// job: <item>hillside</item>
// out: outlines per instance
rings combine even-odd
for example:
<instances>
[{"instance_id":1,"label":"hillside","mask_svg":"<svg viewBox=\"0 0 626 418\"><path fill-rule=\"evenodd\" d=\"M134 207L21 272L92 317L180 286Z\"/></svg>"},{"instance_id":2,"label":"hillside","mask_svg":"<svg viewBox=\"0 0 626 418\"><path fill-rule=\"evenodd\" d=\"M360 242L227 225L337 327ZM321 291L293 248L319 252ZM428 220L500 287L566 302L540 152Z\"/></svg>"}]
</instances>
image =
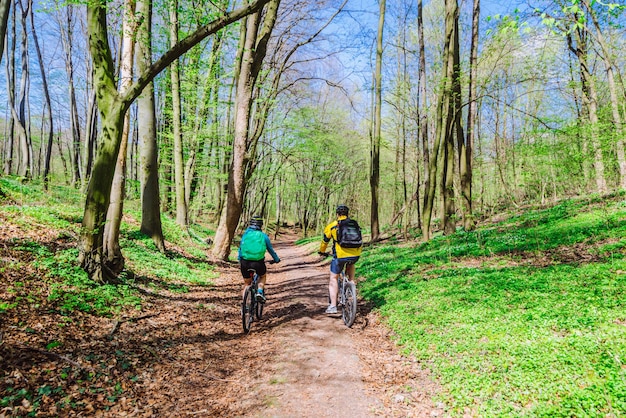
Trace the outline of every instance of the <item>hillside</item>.
<instances>
[{"instance_id":1,"label":"hillside","mask_svg":"<svg viewBox=\"0 0 626 418\"><path fill-rule=\"evenodd\" d=\"M169 252L161 256L149 240L138 233L138 215L130 206L122 230L122 245L128 269L119 285L96 285L75 265L81 213L80 195L68 188L57 186L47 195L37 186L2 178L0 210L0 413L6 416L65 416L74 414L111 416L260 415L255 398L268 414L284 414L299 382L295 374L310 370L307 386L323 395L324 383L339 376L336 368L291 368L288 363L298 358L337 363L318 354L344 345L360 357L352 378L359 402L373 414L388 416L620 416L626 414L626 260L626 199L621 195L564 201L554 206L519 210L482 223L476 231L436 237L428 243L398 240L368 247L358 266L360 300L358 320L350 331L337 321L320 314L324 304L326 266L308 255L314 247L294 246L294 235L279 237L286 260L274 270L274 305L268 304L267 316L247 338L241 334L238 307L241 287L236 265L209 264L202 238L211 232L195 226L191 237L180 232L171 221L164 219ZM246 379L265 384L263 394L247 390ZM344 344L325 345L345 338ZM320 336L316 329L331 333ZM330 393L325 402L333 405Z\"/></svg>"}]
</instances>

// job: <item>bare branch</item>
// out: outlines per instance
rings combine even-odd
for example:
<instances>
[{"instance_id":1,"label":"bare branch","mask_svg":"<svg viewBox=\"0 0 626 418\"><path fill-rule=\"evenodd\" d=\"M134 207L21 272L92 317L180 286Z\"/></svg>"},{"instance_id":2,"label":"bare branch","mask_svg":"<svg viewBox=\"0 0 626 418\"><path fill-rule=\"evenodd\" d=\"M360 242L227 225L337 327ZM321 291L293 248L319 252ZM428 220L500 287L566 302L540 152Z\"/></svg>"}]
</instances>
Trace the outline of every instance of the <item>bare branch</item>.
<instances>
[{"instance_id":1,"label":"bare branch","mask_svg":"<svg viewBox=\"0 0 626 418\"><path fill-rule=\"evenodd\" d=\"M207 37L217 32L232 23L263 8L270 0L259 0L232 11L206 25L201 27L193 33L180 41L166 52L143 73L138 78L122 97L123 102L130 103L140 94L144 87L173 62Z\"/></svg>"}]
</instances>

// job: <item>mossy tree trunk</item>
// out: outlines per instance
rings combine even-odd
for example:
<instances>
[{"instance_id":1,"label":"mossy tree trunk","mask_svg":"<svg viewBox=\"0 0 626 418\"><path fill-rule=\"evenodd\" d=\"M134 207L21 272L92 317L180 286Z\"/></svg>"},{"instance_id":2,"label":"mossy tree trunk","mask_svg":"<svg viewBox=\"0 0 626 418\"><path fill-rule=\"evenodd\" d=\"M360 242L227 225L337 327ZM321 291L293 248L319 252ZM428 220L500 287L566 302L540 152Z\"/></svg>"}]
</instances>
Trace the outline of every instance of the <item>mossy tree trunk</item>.
<instances>
[{"instance_id":1,"label":"mossy tree trunk","mask_svg":"<svg viewBox=\"0 0 626 418\"><path fill-rule=\"evenodd\" d=\"M104 258L103 246L104 227L110 199L110 194L114 170L122 138L122 131L124 116L129 106L155 77L176 59L210 35L249 14L258 12L268 0L259 0L224 14L219 18L200 28L176 44L145 70L129 88L122 93L118 92L111 50L108 39L106 2L93 1L87 5L87 25L90 51L93 62L96 98L101 119L101 128L98 152L86 193L85 208L82 226L80 263L94 281L115 281L115 275Z\"/></svg>"}]
</instances>

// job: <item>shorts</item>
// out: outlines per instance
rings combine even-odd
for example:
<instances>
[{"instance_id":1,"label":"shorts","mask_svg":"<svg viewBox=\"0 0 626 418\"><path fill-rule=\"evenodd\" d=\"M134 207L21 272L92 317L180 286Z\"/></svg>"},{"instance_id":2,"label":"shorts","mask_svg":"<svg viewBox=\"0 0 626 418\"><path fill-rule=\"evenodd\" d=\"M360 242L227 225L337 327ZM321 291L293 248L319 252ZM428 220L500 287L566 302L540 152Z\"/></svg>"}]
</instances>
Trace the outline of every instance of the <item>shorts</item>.
<instances>
[{"instance_id":1,"label":"shorts","mask_svg":"<svg viewBox=\"0 0 626 418\"><path fill-rule=\"evenodd\" d=\"M351 256L353 257L337 258L333 258L330 265L330 269L331 273L335 274L339 274L343 270L344 266L349 265L355 264L358 260L360 256Z\"/></svg>"},{"instance_id":2,"label":"shorts","mask_svg":"<svg viewBox=\"0 0 626 418\"><path fill-rule=\"evenodd\" d=\"M243 278L246 279L252 278L252 274L247 270L251 269L256 271L259 276L262 276L266 274L267 270L264 260L260 260L256 261L250 260L240 259L240 268Z\"/></svg>"}]
</instances>

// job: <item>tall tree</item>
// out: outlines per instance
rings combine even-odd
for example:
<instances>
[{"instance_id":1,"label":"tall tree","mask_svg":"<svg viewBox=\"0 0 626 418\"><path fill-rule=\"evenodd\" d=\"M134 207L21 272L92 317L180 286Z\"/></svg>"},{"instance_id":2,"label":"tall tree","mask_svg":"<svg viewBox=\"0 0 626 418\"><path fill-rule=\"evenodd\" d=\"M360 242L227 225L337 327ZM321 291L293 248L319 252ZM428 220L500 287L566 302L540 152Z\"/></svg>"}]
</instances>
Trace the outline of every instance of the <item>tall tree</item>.
<instances>
[{"instance_id":1,"label":"tall tree","mask_svg":"<svg viewBox=\"0 0 626 418\"><path fill-rule=\"evenodd\" d=\"M183 139L181 125L181 106L180 85L179 62L177 58L170 66L172 109L172 120L174 151L174 173L176 213L176 222L183 227L188 227L188 212L187 201L185 197L184 161L183 150ZM170 24L170 48L177 44L179 27L178 20L178 0L171 0L169 8Z\"/></svg>"},{"instance_id":2,"label":"tall tree","mask_svg":"<svg viewBox=\"0 0 626 418\"><path fill-rule=\"evenodd\" d=\"M160 212L160 205L156 124L156 116L154 94L154 83L150 81L138 98L138 132L140 147L140 170L141 198L142 214L140 231L146 235L151 237L157 248L163 253L165 252L165 241L163 236ZM137 13L145 17L140 23L136 56L138 73L144 73L149 69L152 53L151 27L152 19L151 0L138 0L137 5Z\"/></svg>"},{"instance_id":3,"label":"tall tree","mask_svg":"<svg viewBox=\"0 0 626 418\"><path fill-rule=\"evenodd\" d=\"M0 62L2 59L4 48L6 34L10 12L10 9L12 1L10 0L0 0Z\"/></svg>"},{"instance_id":4,"label":"tall tree","mask_svg":"<svg viewBox=\"0 0 626 418\"><path fill-rule=\"evenodd\" d=\"M16 10L13 6L11 16L11 28L10 32L6 34L3 41L3 45L7 44L6 75L6 80L8 99L8 103L11 113L8 123L6 141L5 139L4 173L8 175L13 172L15 132L14 102L15 90L15 64L16 42Z\"/></svg>"},{"instance_id":5,"label":"tall tree","mask_svg":"<svg viewBox=\"0 0 626 418\"><path fill-rule=\"evenodd\" d=\"M246 18L242 23L245 27L245 37L243 53L238 73L235 103L234 142L229 171L227 198L215 236L215 240L212 252L215 257L222 260L228 260L230 253L230 246L243 209L246 186L246 175L252 154L250 149L257 145L251 141L250 121L254 90L267 50L267 45L276 21L280 0L269 0L265 14L260 10Z\"/></svg>"},{"instance_id":6,"label":"tall tree","mask_svg":"<svg viewBox=\"0 0 626 418\"><path fill-rule=\"evenodd\" d=\"M449 176L452 176L454 159L451 160L452 166L450 168L450 151L445 151L448 146L454 132L453 93L453 85L455 65L454 54L455 22L456 0L445 0L445 34L442 58L442 72L435 119L435 131L434 142L431 155L429 157L428 173L429 178L428 185L424 192L423 218L422 239L427 242L431 237L431 224L434 206L440 150L444 149L444 156L442 160L442 167L441 187L442 195L452 190L446 190L447 184L447 175L446 170L450 170ZM444 203L443 213L444 221L447 209Z\"/></svg>"},{"instance_id":7,"label":"tall tree","mask_svg":"<svg viewBox=\"0 0 626 418\"><path fill-rule=\"evenodd\" d=\"M604 160L600 138L600 127L597 90L596 83L588 62L589 43L588 34L583 27L576 26L573 31L567 34L567 39L570 50L574 54L578 61L583 93L582 97L589 120L590 137L589 142L593 155L595 172L596 188L597 192L601 193L606 193L607 189ZM578 13L574 13L573 21L579 21Z\"/></svg>"},{"instance_id":8,"label":"tall tree","mask_svg":"<svg viewBox=\"0 0 626 418\"><path fill-rule=\"evenodd\" d=\"M20 6L20 18L22 29L20 47L21 54L20 59L21 67L19 97L19 104L15 103L15 98L11 104L11 109L18 134L20 153L19 175L29 180L33 176L32 169L31 138L29 137L27 116L27 93L29 81L29 62L27 30L27 19L30 12L30 6L28 3L25 8L21 0L16 3ZM9 92L10 99L15 96L13 92Z\"/></svg>"},{"instance_id":9,"label":"tall tree","mask_svg":"<svg viewBox=\"0 0 626 418\"><path fill-rule=\"evenodd\" d=\"M33 40L37 54L42 80L42 85L45 102L45 109L48 122L48 128L46 152L45 154L44 161L43 182L44 190L48 189L49 176L52 150L54 135L54 126L51 105L52 107L46 72L42 54L37 34L37 31L34 18L34 13L31 13L31 29L33 37ZM29 0L29 5L32 9L32 0Z\"/></svg>"},{"instance_id":10,"label":"tall tree","mask_svg":"<svg viewBox=\"0 0 626 418\"><path fill-rule=\"evenodd\" d=\"M455 142L463 141L463 132L461 122L461 80L459 34L459 9L457 0L446 0L446 33L449 38L448 60L451 64L450 80L446 83L450 90L444 89L442 94L447 95L446 101L449 107L444 132L443 145L444 153L442 175L442 196L443 200L442 223L445 235L454 233L456 228L455 215L456 208L454 194Z\"/></svg>"},{"instance_id":11,"label":"tall tree","mask_svg":"<svg viewBox=\"0 0 626 418\"><path fill-rule=\"evenodd\" d=\"M74 76L74 57L73 46L75 42L73 29L74 27L74 7L71 3L59 9L66 11L64 16L58 16L58 23L61 34L61 39L64 51L65 66L68 80L68 87L71 135L72 139L72 161L73 173L72 182L76 185L80 184L82 167L81 158L81 138L79 117Z\"/></svg>"},{"instance_id":12,"label":"tall tree","mask_svg":"<svg viewBox=\"0 0 626 418\"><path fill-rule=\"evenodd\" d=\"M373 111L374 123L372 136L371 155L370 185L371 199L371 241L376 243L380 238L379 213L379 195L380 173L380 157L381 135L382 120L381 116L382 112L382 69L383 47L383 37L385 20L386 0L379 0L379 15L376 46L376 61L374 79L374 107Z\"/></svg>"},{"instance_id":13,"label":"tall tree","mask_svg":"<svg viewBox=\"0 0 626 418\"><path fill-rule=\"evenodd\" d=\"M121 226L125 196L130 122L130 112L127 111L124 116L119 150L112 184L111 193L104 233L104 252L107 264L113 272L118 273L122 271L124 266L124 261L119 242L119 234ZM123 8L124 12L122 26L120 70L120 93L123 94L131 86L133 79L134 48L136 36L135 0L126 0Z\"/></svg>"},{"instance_id":14,"label":"tall tree","mask_svg":"<svg viewBox=\"0 0 626 418\"><path fill-rule=\"evenodd\" d=\"M426 202L427 191L430 189L429 160L429 121L427 103L426 72L426 63L424 34L423 11L423 4L422 0L418 0L417 5L417 24L419 57L418 72L418 102L417 107L418 129L418 135L422 148L422 159L424 178L424 194ZM421 184L418 177L416 184L415 192L416 202L419 224L418 226L423 229L422 218L419 201ZM419 167L417 171L419 174Z\"/></svg>"},{"instance_id":15,"label":"tall tree","mask_svg":"<svg viewBox=\"0 0 626 418\"><path fill-rule=\"evenodd\" d=\"M101 128L98 152L86 194L84 215L82 224L81 245L79 262L92 279L99 281L115 279L115 275L107 265L103 252L103 229L106 219L106 213L108 208L113 174L120 145L124 115L129 107L150 81L177 58L206 38L229 24L234 22L249 14L257 12L269 0L258 0L226 13L195 31L166 52L145 71L140 74L135 82L122 94L117 89L112 53L109 45L106 2L90 2L87 6L87 16L89 48L92 57L95 76L95 85L98 92L97 99L101 122Z\"/></svg>"},{"instance_id":16,"label":"tall tree","mask_svg":"<svg viewBox=\"0 0 626 418\"><path fill-rule=\"evenodd\" d=\"M595 38L600 46L600 55L605 66L610 96L612 118L615 127L614 132L614 139L618 161L619 175L619 187L624 190L626 187L626 162L624 140L624 130L620 108L618 88L615 75L615 65L611 57L611 53L606 41L599 21L591 2L588 0L582 0L582 4L586 9L593 25L596 30L596 34ZM589 33L591 30L585 26L585 28Z\"/></svg>"},{"instance_id":17,"label":"tall tree","mask_svg":"<svg viewBox=\"0 0 626 418\"><path fill-rule=\"evenodd\" d=\"M473 146L475 139L475 128L477 117L477 97L476 86L478 70L478 51L480 8L480 0L474 0L473 5L472 32L471 39L469 69L469 108L467 118L467 132L465 141L460 140L458 145L459 159L460 190L463 208L463 219L464 229L468 231L474 229L474 221L472 205L472 184L473 178L472 174Z\"/></svg>"}]
</instances>

